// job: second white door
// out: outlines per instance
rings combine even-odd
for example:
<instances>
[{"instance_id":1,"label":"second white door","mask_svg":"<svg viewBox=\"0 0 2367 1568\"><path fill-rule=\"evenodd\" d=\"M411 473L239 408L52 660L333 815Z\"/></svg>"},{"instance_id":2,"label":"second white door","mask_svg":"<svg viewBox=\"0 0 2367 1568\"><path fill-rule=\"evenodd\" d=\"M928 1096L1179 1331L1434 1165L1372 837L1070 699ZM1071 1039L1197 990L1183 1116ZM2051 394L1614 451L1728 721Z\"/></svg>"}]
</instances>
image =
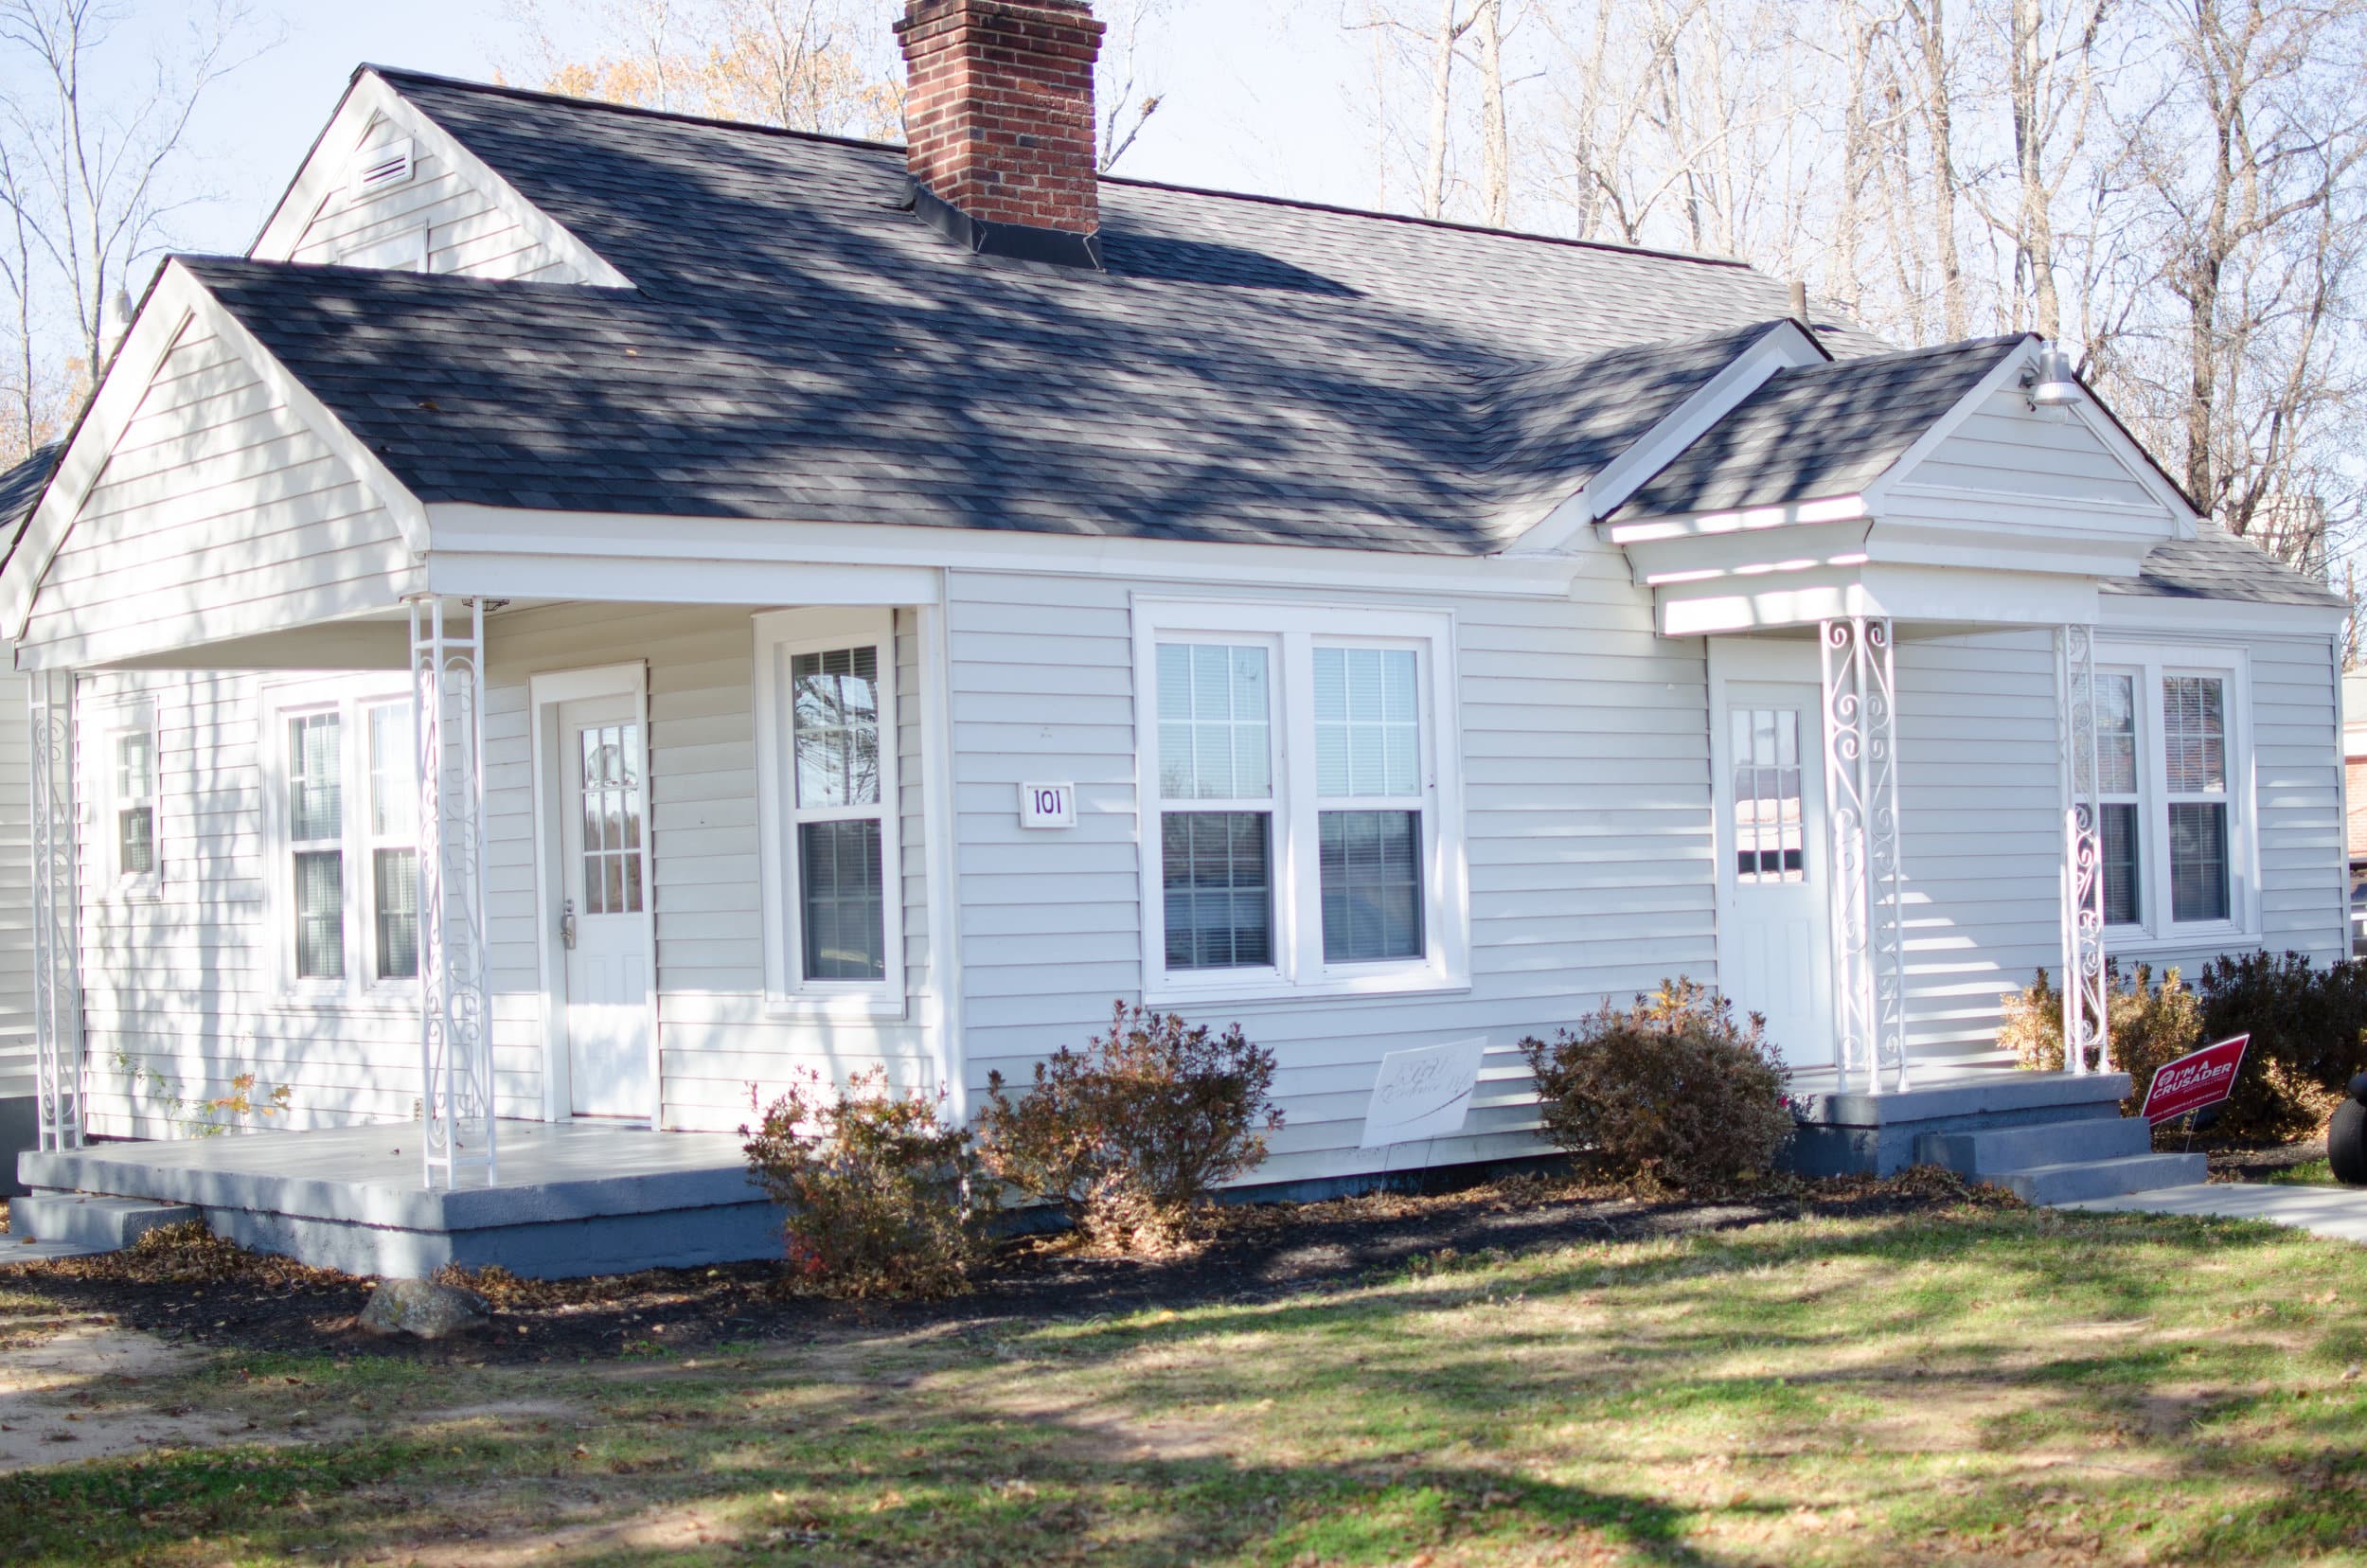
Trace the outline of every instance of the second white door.
<instances>
[{"instance_id":1,"label":"second white door","mask_svg":"<svg viewBox=\"0 0 2367 1568\"><path fill-rule=\"evenodd\" d=\"M648 1119L652 1114L650 890L645 886L644 847L648 809L645 749L634 699L620 694L557 704L557 766L550 770L560 825L561 943L565 954L565 1027L570 1110L577 1116Z\"/></svg>"},{"instance_id":2,"label":"second white door","mask_svg":"<svg viewBox=\"0 0 2367 1568\"><path fill-rule=\"evenodd\" d=\"M1731 680L1725 681L1712 741L1717 775L1721 919L1718 948L1721 989L1740 1012L1764 1015L1769 1037L1792 1067L1828 1066L1834 1059L1828 933L1830 911L1819 686L1811 684Z\"/></svg>"}]
</instances>

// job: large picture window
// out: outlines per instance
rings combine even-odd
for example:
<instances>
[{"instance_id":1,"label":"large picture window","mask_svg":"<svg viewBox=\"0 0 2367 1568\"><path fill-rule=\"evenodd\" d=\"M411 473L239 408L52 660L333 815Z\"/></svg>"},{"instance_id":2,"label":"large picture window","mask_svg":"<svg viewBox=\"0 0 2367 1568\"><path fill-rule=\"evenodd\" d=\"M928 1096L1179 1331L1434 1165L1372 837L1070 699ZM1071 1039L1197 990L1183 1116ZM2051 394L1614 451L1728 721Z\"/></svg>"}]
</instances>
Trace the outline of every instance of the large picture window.
<instances>
[{"instance_id":1,"label":"large picture window","mask_svg":"<svg viewBox=\"0 0 2367 1568\"><path fill-rule=\"evenodd\" d=\"M893 628L887 611L782 612L757 617L759 747L765 773L761 814L765 840L768 992L781 1008L897 1013L903 1008Z\"/></svg>"},{"instance_id":2,"label":"large picture window","mask_svg":"<svg viewBox=\"0 0 2367 1568\"><path fill-rule=\"evenodd\" d=\"M2122 938L2237 932L2245 927L2246 827L2239 781L2247 775L2236 704L2242 666L2237 656L2177 649L2108 648L2098 650L2097 714L2101 844L2107 921Z\"/></svg>"},{"instance_id":3,"label":"large picture window","mask_svg":"<svg viewBox=\"0 0 2367 1568\"><path fill-rule=\"evenodd\" d=\"M1146 990L1156 997L1388 989L1461 983L1465 947L1451 742L1440 724L1452 624L1442 615L1146 600L1136 605L1138 699L1145 806Z\"/></svg>"},{"instance_id":4,"label":"large picture window","mask_svg":"<svg viewBox=\"0 0 2367 1568\"><path fill-rule=\"evenodd\" d=\"M415 767L409 699L390 694L306 687L275 692L267 822L272 847L276 924L289 989L299 996L358 995L382 988L397 995L410 995L419 962Z\"/></svg>"}]
</instances>

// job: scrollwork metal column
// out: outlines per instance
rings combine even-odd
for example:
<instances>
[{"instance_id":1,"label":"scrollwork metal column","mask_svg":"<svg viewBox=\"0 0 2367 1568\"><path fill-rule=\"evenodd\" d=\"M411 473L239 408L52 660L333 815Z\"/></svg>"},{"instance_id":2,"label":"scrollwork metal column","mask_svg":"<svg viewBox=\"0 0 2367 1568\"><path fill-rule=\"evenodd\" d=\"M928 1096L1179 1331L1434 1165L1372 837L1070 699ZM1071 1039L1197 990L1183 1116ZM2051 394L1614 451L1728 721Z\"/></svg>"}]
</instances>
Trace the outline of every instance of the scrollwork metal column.
<instances>
[{"instance_id":1,"label":"scrollwork metal column","mask_svg":"<svg viewBox=\"0 0 2367 1568\"><path fill-rule=\"evenodd\" d=\"M1862 1073L1868 1092L1910 1086L1905 1046L1904 903L1898 794L1895 682L1892 624L1887 618L1849 617L1822 622L1820 635L1831 888L1830 895L1834 1015L1842 1081Z\"/></svg>"},{"instance_id":2,"label":"scrollwork metal column","mask_svg":"<svg viewBox=\"0 0 2367 1568\"><path fill-rule=\"evenodd\" d=\"M2100 775L2092 627L2078 625L2057 627L2055 638L2060 744L2059 770L2065 846L2059 902L2061 908L2064 1066L2068 1072L2110 1071L2101 833Z\"/></svg>"},{"instance_id":3,"label":"scrollwork metal column","mask_svg":"<svg viewBox=\"0 0 2367 1568\"><path fill-rule=\"evenodd\" d=\"M75 677L70 670L34 672L29 681L29 801L35 975L33 1001L39 1147L48 1150L80 1148L84 1132L76 861L77 817L73 789Z\"/></svg>"},{"instance_id":4,"label":"scrollwork metal column","mask_svg":"<svg viewBox=\"0 0 2367 1568\"><path fill-rule=\"evenodd\" d=\"M419 812L418 860L425 1183L455 1185L460 1169L481 1166L488 1183L497 1179L490 1025L486 970L483 704L484 613L481 602L423 597L411 601L413 709Z\"/></svg>"}]
</instances>

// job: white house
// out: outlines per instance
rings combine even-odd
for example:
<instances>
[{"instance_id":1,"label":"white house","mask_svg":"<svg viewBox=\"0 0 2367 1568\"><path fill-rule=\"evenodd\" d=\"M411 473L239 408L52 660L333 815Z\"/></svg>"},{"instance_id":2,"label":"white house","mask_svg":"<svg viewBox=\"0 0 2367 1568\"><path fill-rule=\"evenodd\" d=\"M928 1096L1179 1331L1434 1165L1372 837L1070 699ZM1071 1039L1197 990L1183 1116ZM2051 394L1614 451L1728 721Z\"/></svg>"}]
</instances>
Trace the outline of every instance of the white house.
<instances>
[{"instance_id":1,"label":"white house","mask_svg":"<svg viewBox=\"0 0 2367 1568\"><path fill-rule=\"evenodd\" d=\"M1284 1130L1262 1181L1353 1179L1409 1154L1359 1148L1378 1063L1390 1050L1484 1036L1484 1078L1463 1131L1414 1152L1441 1165L1537 1150L1516 1042L1679 973L1765 1013L1789 1061L1830 1085L1895 1094L1993 1060L1999 996L2043 966L2347 945L2335 597L2210 526L2045 342L2020 335L1904 352L1793 307L1787 286L1737 263L1112 179L1092 170L1091 19L1079 0L914 0L910 151L364 68L247 257L167 263L0 576L0 624L45 722L72 712L74 770L56 781L80 857L47 857L58 937L55 1141L171 1133L158 1095L276 1096L276 1126L430 1123L435 1181L464 1181L493 1132L596 1119L679 1133L727 1132L800 1067L943 1087L956 1111L1135 997L1246 1031L1277 1053ZM126 856L125 812L149 811L153 852Z\"/></svg>"}]
</instances>

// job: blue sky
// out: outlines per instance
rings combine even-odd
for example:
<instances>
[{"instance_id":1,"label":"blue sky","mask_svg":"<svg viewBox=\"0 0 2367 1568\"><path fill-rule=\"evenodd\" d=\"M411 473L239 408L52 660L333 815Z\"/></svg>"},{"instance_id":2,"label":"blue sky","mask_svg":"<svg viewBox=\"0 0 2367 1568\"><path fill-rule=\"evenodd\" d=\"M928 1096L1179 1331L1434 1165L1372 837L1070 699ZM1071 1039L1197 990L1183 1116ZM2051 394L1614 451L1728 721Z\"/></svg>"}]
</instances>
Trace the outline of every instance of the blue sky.
<instances>
[{"instance_id":1,"label":"blue sky","mask_svg":"<svg viewBox=\"0 0 2367 1568\"><path fill-rule=\"evenodd\" d=\"M1164 91L1166 101L1119 169L1134 176L1362 205L1374 197L1366 128L1354 110L1365 56L1327 6L1279 6L1272 0L1177 0L1157 49L1146 51L1146 85ZM242 252L331 111L354 64L366 61L483 80L522 54L518 30L498 0L261 0L255 9L259 29L281 31L282 43L243 67L205 104L191 132L213 198L180 214L174 225L176 249ZM143 53L176 37L188 11L183 0L133 0L116 43Z\"/></svg>"}]
</instances>

